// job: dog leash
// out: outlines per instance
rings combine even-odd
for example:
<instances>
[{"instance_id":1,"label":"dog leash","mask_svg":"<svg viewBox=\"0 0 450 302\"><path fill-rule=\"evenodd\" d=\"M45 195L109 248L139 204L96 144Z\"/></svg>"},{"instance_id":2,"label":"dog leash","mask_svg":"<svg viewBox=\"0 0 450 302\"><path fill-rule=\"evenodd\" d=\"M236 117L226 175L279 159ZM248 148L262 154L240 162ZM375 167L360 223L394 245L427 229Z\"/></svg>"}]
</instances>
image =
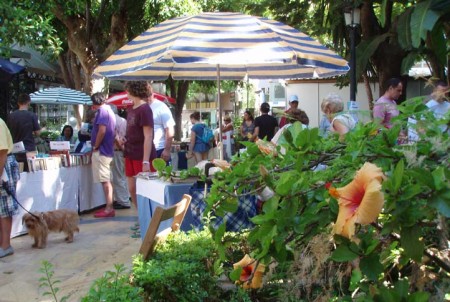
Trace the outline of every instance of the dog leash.
<instances>
[{"instance_id":1,"label":"dog leash","mask_svg":"<svg viewBox=\"0 0 450 302\"><path fill-rule=\"evenodd\" d=\"M29 211L24 207L22 205L17 199L15 195L15 194L12 193L8 187L7 182L3 181L2 182L2 186L4 190L5 190L7 194L11 196L16 203L25 211L34 217L38 219L40 219L39 217Z\"/></svg>"}]
</instances>

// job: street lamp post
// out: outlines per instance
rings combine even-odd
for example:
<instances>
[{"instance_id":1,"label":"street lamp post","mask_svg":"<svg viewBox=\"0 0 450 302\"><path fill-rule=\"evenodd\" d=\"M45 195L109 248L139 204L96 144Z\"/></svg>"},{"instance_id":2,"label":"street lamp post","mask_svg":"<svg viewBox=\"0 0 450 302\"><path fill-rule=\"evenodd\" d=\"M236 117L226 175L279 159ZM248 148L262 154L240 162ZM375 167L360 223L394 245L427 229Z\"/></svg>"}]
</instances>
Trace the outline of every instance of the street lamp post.
<instances>
[{"instance_id":1,"label":"street lamp post","mask_svg":"<svg viewBox=\"0 0 450 302\"><path fill-rule=\"evenodd\" d=\"M355 47L356 45L355 41L356 37L357 27L360 23L360 8L351 7L346 9L344 13L345 21L346 25L349 27L350 31L350 101L356 101L356 89L357 85L356 76L356 51Z\"/></svg>"}]
</instances>

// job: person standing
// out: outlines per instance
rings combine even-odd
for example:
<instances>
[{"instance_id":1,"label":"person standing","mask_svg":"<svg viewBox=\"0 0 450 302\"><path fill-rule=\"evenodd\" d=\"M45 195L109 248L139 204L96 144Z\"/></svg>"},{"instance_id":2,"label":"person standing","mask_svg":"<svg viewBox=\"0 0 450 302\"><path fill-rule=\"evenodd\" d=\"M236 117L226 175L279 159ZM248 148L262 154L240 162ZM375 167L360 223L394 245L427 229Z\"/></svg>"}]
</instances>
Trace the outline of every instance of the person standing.
<instances>
[{"instance_id":1,"label":"person standing","mask_svg":"<svg viewBox=\"0 0 450 302\"><path fill-rule=\"evenodd\" d=\"M99 218L115 217L115 212L113 206L113 190L111 182L111 165L114 155L114 149L115 131L116 119L111 107L106 104L106 99L104 95L100 93L96 93L91 96L91 98L93 105L99 106L94 119L91 135L92 157L92 170L94 183L101 183L104 193L106 201L106 207L94 213L94 217Z\"/></svg>"},{"instance_id":2,"label":"person standing","mask_svg":"<svg viewBox=\"0 0 450 302\"><path fill-rule=\"evenodd\" d=\"M18 109L9 115L7 121L7 125L10 131L14 143L23 142L24 148L24 152L16 153L16 160L23 163L24 171L29 171L28 163L27 159L26 152L36 151L35 136L39 136L40 132L40 127L37 115L33 112L29 110L31 100L28 94L23 93L18 96Z\"/></svg>"},{"instance_id":3,"label":"person standing","mask_svg":"<svg viewBox=\"0 0 450 302\"><path fill-rule=\"evenodd\" d=\"M0 258L12 255L14 251L10 243L11 232L12 228L12 218L18 211L18 205L16 201L13 197L16 193L16 186L20 177L18 164L14 155L10 154L13 148L13 141L10 133L4 121L0 117L0 176L2 184L0 187Z\"/></svg>"},{"instance_id":4,"label":"person standing","mask_svg":"<svg viewBox=\"0 0 450 302\"><path fill-rule=\"evenodd\" d=\"M230 116L225 116L224 120L224 124L222 127L222 137L223 147L222 151L224 156L223 155L224 160L230 161L234 153L235 144L234 139L234 129L231 118Z\"/></svg>"},{"instance_id":5,"label":"person standing","mask_svg":"<svg viewBox=\"0 0 450 302\"><path fill-rule=\"evenodd\" d=\"M426 105L433 113L436 118L439 119L443 118L450 108L450 104L446 96L446 94L449 90L449 86L444 82L442 81L438 81L440 82L437 82L435 87L431 95L432 99L426 103Z\"/></svg>"},{"instance_id":6,"label":"person standing","mask_svg":"<svg viewBox=\"0 0 450 302\"><path fill-rule=\"evenodd\" d=\"M190 140L189 150L186 157L190 158L194 156L197 163L203 160L207 160L210 147L210 144L203 142L201 138L207 126L203 123L200 122L200 114L197 110L190 115L190 120L193 125L191 129Z\"/></svg>"},{"instance_id":7,"label":"person standing","mask_svg":"<svg viewBox=\"0 0 450 302\"><path fill-rule=\"evenodd\" d=\"M296 109L298 109L299 101L298 96L296 95L291 95L289 99L289 104L290 108L284 112L284 114L281 118L280 120L279 127L280 128L284 127L288 122L286 115L289 116L292 111ZM303 111L302 110L301 117L301 123L304 125L309 125L309 119L305 112Z\"/></svg>"},{"instance_id":8,"label":"person standing","mask_svg":"<svg viewBox=\"0 0 450 302\"><path fill-rule=\"evenodd\" d=\"M385 93L375 102L373 111L373 115L374 119L380 121L381 125L389 129L393 126L391 120L393 118L399 115L399 110L397 109L397 105L396 100L401 96L403 89L403 85L400 79L396 78L391 78L386 82L385 87Z\"/></svg>"},{"instance_id":9,"label":"person standing","mask_svg":"<svg viewBox=\"0 0 450 302\"><path fill-rule=\"evenodd\" d=\"M114 155L111 168L112 174L113 200L113 205L114 209L126 209L130 208L130 202L129 200L130 196L128 188L127 179L125 175L125 164L123 151L127 125L126 120L122 117L118 115L117 107L113 105L109 105L114 113L116 118L115 136L114 147Z\"/></svg>"},{"instance_id":10,"label":"person standing","mask_svg":"<svg viewBox=\"0 0 450 302\"><path fill-rule=\"evenodd\" d=\"M243 116L243 120L242 124L240 128L240 132L242 139L242 141L252 141L254 138L253 133L254 135L254 128L255 128L253 115L252 114L249 110L246 110Z\"/></svg>"},{"instance_id":11,"label":"person standing","mask_svg":"<svg viewBox=\"0 0 450 302\"><path fill-rule=\"evenodd\" d=\"M33 135L38 136L40 133L40 128L37 115L34 113L28 110L30 105L31 100L28 94L23 93L19 95L17 103L19 108L8 116L7 124L9 129L10 129L14 144L15 143L22 141L24 145L26 151L35 151L36 149L35 140Z\"/></svg>"},{"instance_id":12,"label":"person standing","mask_svg":"<svg viewBox=\"0 0 450 302\"><path fill-rule=\"evenodd\" d=\"M136 180L135 176L142 172L146 172L155 171L151 165L152 160L156 158L156 152L153 141L153 131L154 127L152 110L147 103L150 93L147 86L147 82L143 81L130 81L125 83L125 88L129 99L133 101L133 106L127 110L127 124L125 144L124 154L125 160L125 173L127 177L129 191L132 202L137 209Z\"/></svg>"},{"instance_id":13,"label":"person standing","mask_svg":"<svg viewBox=\"0 0 450 302\"><path fill-rule=\"evenodd\" d=\"M276 131L275 131L278 127L278 123L275 117L268 114L270 110L270 105L267 103L262 103L260 107L261 115L255 118L255 129L253 137L261 139L267 138L267 141L271 141Z\"/></svg>"},{"instance_id":14,"label":"person standing","mask_svg":"<svg viewBox=\"0 0 450 302\"><path fill-rule=\"evenodd\" d=\"M174 135L174 130L175 122L171 112L167 105L160 101L155 99L153 95L153 89L150 83L148 83L148 87L150 95L148 99L148 103L151 109L153 114L154 128L154 135L153 140L156 150L157 157L165 160L169 165L171 158L171 151L172 143Z\"/></svg>"}]
</instances>

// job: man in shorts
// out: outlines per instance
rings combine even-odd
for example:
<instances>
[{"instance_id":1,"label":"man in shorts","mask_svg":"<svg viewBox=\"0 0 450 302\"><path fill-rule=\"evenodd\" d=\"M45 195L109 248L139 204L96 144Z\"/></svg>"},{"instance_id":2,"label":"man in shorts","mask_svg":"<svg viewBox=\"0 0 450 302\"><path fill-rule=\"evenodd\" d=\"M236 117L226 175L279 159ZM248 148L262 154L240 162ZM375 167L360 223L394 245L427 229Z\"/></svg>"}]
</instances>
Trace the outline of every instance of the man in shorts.
<instances>
[{"instance_id":1,"label":"man in shorts","mask_svg":"<svg viewBox=\"0 0 450 302\"><path fill-rule=\"evenodd\" d=\"M91 134L92 156L92 163L93 179L94 183L101 183L104 191L106 202L106 207L94 213L94 217L99 218L115 217L115 212L113 206L113 190L111 182L111 165L114 155L115 127L116 123L115 115L110 106L106 105L106 100L104 95L100 93L96 93L90 97L94 105L99 106L94 120Z\"/></svg>"},{"instance_id":2,"label":"man in shorts","mask_svg":"<svg viewBox=\"0 0 450 302\"><path fill-rule=\"evenodd\" d=\"M168 106L162 102L154 98L153 93L153 89L150 83L147 83L150 95L147 101L152 111L154 124L154 131L153 142L156 149L157 157L165 160L169 164L171 160L171 151L172 143L174 135L174 130L175 122L173 118L172 114Z\"/></svg>"},{"instance_id":3,"label":"man in shorts","mask_svg":"<svg viewBox=\"0 0 450 302\"><path fill-rule=\"evenodd\" d=\"M10 133L4 121L0 118L0 176L2 185L0 187L0 258L2 258L13 254L14 250L10 244L10 240L12 227L12 218L18 211L18 205L13 196L15 196L16 186L20 176L19 171L18 164L15 158L11 153L13 146L13 141Z\"/></svg>"}]
</instances>

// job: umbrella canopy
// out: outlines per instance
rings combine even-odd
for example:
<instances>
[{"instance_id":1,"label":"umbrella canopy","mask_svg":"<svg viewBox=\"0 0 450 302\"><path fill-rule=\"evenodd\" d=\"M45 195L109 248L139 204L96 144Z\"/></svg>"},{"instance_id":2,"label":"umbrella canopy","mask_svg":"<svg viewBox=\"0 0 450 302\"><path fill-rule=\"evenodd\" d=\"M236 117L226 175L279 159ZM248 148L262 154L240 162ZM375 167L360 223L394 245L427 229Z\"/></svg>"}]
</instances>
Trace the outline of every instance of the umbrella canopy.
<instances>
[{"instance_id":1,"label":"umbrella canopy","mask_svg":"<svg viewBox=\"0 0 450 302\"><path fill-rule=\"evenodd\" d=\"M7 60L0 58L0 82L7 82L12 79L12 78L15 74L19 73L25 69L25 67L11 62Z\"/></svg>"},{"instance_id":2,"label":"umbrella canopy","mask_svg":"<svg viewBox=\"0 0 450 302\"><path fill-rule=\"evenodd\" d=\"M143 33L117 51L98 67L95 72L109 78L128 80L166 80L170 74L174 79L195 80L217 80L217 65L220 65L220 79L242 79L245 75L257 79L285 79L323 77L328 77L346 73L349 69L347 62L336 54L305 34L285 24L265 18L236 13L216 12L176 18L165 21Z\"/></svg>"},{"instance_id":3,"label":"umbrella canopy","mask_svg":"<svg viewBox=\"0 0 450 302\"><path fill-rule=\"evenodd\" d=\"M89 96L83 92L67 88L58 87L56 88L50 88L35 92L30 94L31 102L35 104L54 104L75 105L79 104L84 105L91 105L92 103L90 96Z\"/></svg>"},{"instance_id":4,"label":"umbrella canopy","mask_svg":"<svg viewBox=\"0 0 450 302\"><path fill-rule=\"evenodd\" d=\"M106 102L109 104L115 105L119 109L128 107L133 105L133 101L129 100L128 97L127 92L123 92L112 95L108 98ZM154 98L161 101L167 101L170 103L175 104L176 100L175 99L165 95L157 93L153 93Z\"/></svg>"},{"instance_id":5,"label":"umbrella canopy","mask_svg":"<svg viewBox=\"0 0 450 302\"><path fill-rule=\"evenodd\" d=\"M176 18L165 21L146 31L121 48L93 71L108 78L127 80L165 80L170 76L177 80L217 80L218 85L219 140L221 140L222 116L220 97L220 79L241 79L247 76L256 79L288 79L337 76L348 72L349 66L345 60L313 39L298 30L279 22L265 18L227 12L216 12Z\"/></svg>"}]
</instances>

